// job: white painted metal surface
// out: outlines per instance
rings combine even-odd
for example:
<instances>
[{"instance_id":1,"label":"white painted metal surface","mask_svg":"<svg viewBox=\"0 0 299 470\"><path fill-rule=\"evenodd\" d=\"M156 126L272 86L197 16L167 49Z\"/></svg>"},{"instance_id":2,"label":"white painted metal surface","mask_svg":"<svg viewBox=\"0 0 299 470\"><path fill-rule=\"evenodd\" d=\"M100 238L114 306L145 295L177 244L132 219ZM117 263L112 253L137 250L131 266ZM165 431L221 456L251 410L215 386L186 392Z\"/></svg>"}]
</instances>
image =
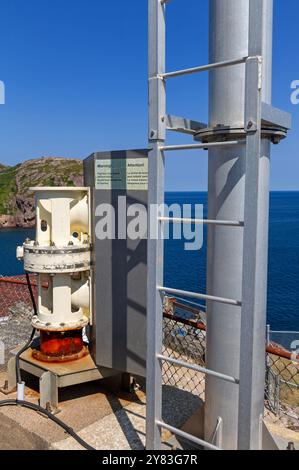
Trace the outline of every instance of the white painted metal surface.
<instances>
[{"instance_id":1,"label":"white painted metal surface","mask_svg":"<svg viewBox=\"0 0 299 470\"><path fill-rule=\"evenodd\" d=\"M33 318L32 323L36 328L52 331L70 329L84 326L88 323L90 315L90 225L89 188L67 188L40 187L31 189L35 192L36 202L36 237L35 241L27 240L18 251L19 257L24 256L24 267L26 271L38 274L38 315Z\"/></svg>"}]
</instances>

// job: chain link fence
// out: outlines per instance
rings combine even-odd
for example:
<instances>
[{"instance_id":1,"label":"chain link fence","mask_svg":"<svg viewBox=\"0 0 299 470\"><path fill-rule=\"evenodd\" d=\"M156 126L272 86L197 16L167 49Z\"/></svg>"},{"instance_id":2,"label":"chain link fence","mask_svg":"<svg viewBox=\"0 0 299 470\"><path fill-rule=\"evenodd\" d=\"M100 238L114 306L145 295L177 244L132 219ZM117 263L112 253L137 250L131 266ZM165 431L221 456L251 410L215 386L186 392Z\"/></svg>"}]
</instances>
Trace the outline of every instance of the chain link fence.
<instances>
[{"instance_id":1,"label":"chain link fence","mask_svg":"<svg viewBox=\"0 0 299 470\"><path fill-rule=\"evenodd\" d=\"M265 352L266 369L265 386L265 418L274 423L278 423L289 429L299 432L299 357L294 361L290 352L275 344L269 343ZM174 298L166 298L164 303L163 322L163 354L191 363L201 366L205 366L205 350L206 328L202 319L205 315L204 311L189 306ZM163 384L177 387L199 396L203 401L205 390L205 375L192 370L179 367L165 362L163 366Z\"/></svg>"},{"instance_id":2,"label":"chain link fence","mask_svg":"<svg viewBox=\"0 0 299 470\"><path fill-rule=\"evenodd\" d=\"M4 368L9 356L9 351L13 348L27 341L32 329L31 322L31 318L33 314L32 304L25 275L6 277L0 276L0 345L1 349L0 366L0 370ZM36 297L36 275L30 275L33 293Z\"/></svg>"},{"instance_id":3,"label":"chain link fence","mask_svg":"<svg viewBox=\"0 0 299 470\"><path fill-rule=\"evenodd\" d=\"M268 419L275 423L280 423L289 429L299 432L299 358L293 360L291 353L279 347L279 345L270 343L267 347L266 362L266 376L265 399L265 414Z\"/></svg>"},{"instance_id":4,"label":"chain link fence","mask_svg":"<svg viewBox=\"0 0 299 470\"><path fill-rule=\"evenodd\" d=\"M204 366L205 362L205 349L206 337L205 326L194 308L185 305L178 302L174 299L166 298L164 303L163 322L163 354L188 363ZM163 361L163 381L164 385L170 385L189 392L198 396L204 401L205 389L205 375L201 373ZM183 318L180 314L187 315L192 318Z\"/></svg>"},{"instance_id":5,"label":"chain link fence","mask_svg":"<svg viewBox=\"0 0 299 470\"><path fill-rule=\"evenodd\" d=\"M4 321L4 319L10 315L15 312L19 312L20 308L32 309L32 304L29 292L25 275L14 276L8 277L4 277L0 275L0 320ZM36 294L36 275L30 275L31 282L34 294Z\"/></svg>"}]
</instances>

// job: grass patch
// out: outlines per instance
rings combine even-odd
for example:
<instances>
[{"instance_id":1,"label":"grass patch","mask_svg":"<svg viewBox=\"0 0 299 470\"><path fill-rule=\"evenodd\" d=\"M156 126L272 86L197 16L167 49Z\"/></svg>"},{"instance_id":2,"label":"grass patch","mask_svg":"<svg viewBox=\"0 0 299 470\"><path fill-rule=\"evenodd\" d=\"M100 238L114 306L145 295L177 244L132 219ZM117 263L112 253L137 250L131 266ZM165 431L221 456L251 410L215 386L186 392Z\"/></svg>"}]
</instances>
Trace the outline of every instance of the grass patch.
<instances>
[{"instance_id":1,"label":"grass patch","mask_svg":"<svg viewBox=\"0 0 299 470\"><path fill-rule=\"evenodd\" d=\"M10 168L7 168L0 173L0 214L13 215L15 214L16 210L14 206L14 202L13 199L16 193L16 173L17 169L14 167Z\"/></svg>"}]
</instances>

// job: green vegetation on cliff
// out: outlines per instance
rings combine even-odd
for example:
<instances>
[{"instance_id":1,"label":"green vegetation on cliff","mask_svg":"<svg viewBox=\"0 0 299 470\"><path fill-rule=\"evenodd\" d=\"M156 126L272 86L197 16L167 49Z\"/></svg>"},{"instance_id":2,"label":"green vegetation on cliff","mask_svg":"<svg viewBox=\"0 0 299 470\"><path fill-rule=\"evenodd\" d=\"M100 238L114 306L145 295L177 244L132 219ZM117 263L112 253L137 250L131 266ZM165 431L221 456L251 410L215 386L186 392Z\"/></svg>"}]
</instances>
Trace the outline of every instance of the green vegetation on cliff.
<instances>
[{"instance_id":1,"label":"green vegetation on cliff","mask_svg":"<svg viewBox=\"0 0 299 470\"><path fill-rule=\"evenodd\" d=\"M1 164L0 173L0 214L14 215L15 211L14 204L14 198L17 191L16 183L16 179L17 167L5 167Z\"/></svg>"},{"instance_id":2,"label":"green vegetation on cliff","mask_svg":"<svg viewBox=\"0 0 299 470\"><path fill-rule=\"evenodd\" d=\"M42 158L29 160L12 167L0 164L0 216L11 216L16 218L16 225L23 226L34 223L34 205L33 194L28 189L33 186L79 186L83 184L83 165L81 160L55 157L46 157Z\"/></svg>"}]
</instances>

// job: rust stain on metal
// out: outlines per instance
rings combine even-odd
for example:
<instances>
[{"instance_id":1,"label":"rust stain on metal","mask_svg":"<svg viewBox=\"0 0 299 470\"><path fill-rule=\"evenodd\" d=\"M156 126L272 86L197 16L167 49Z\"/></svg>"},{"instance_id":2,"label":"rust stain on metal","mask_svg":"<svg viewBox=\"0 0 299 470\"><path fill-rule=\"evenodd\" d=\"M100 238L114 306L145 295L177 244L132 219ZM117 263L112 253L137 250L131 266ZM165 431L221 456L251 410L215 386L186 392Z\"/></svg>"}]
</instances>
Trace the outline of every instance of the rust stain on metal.
<instances>
[{"instance_id":1,"label":"rust stain on metal","mask_svg":"<svg viewBox=\"0 0 299 470\"><path fill-rule=\"evenodd\" d=\"M61 331L54 331L40 330L39 347L32 351L32 356L39 361L48 362L64 362L73 361L81 358L88 354L88 348L83 344L82 329L80 329Z\"/></svg>"},{"instance_id":2,"label":"rust stain on metal","mask_svg":"<svg viewBox=\"0 0 299 470\"><path fill-rule=\"evenodd\" d=\"M70 367L69 372L71 369L71 363L73 363L83 358L89 354L88 348L84 345L82 349L80 352L72 354L59 356L51 356L44 354L39 350L32 350L32 357L38 361L42 362L51 363L67 363Z\"/></svg>"},{"instance_id":3,"label":"rust stain on metal","mask_svg":"<svg viewBox=\"0 0 299 470\"><path fill-rule=\"evenodd\" d=\"M266 351L270 354L272 354L289 360L294 361L296 360L299 361L299 355L292 354L292 353L280 347L273 345L268 345L266 349Z\"/></svg>"}]
</instances>

